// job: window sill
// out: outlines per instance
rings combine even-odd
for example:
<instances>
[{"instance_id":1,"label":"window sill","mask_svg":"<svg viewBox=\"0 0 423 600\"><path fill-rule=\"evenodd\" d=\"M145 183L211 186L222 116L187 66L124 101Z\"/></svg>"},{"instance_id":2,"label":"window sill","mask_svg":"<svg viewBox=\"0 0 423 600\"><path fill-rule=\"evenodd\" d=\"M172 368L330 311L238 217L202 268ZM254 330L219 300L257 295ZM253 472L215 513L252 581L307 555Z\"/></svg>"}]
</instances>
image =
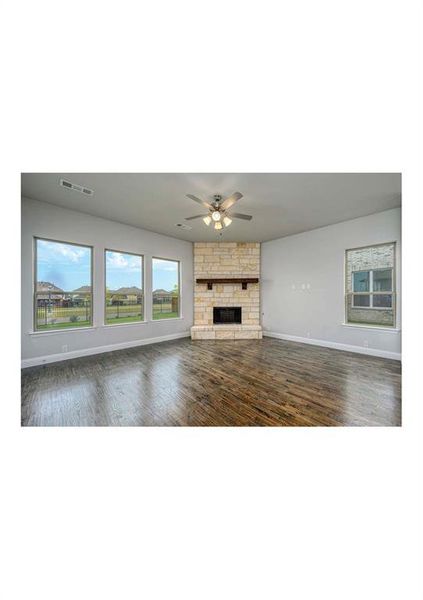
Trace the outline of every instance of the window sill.
<instances>
[{"instance_id":1,"label":"window sill","mask_svg":"<svg viewBox=\"0 0 423 600\"><path fill-rule=\"evenodd\" d=\"M369 325L349 323L341 323L341 325L347 327L352 328L363 329L367 329L379 331L392 333L397 334L401 332L401 329L397 328L380 326L374 325Z\"/></svg>"},{"instance_id":2,"label":"window sill","mask_svg":"<svg viewBox=\"0 0 423 600\"><path fill-rule=\"evenodd\" d=\"M34 336L39 336L54 335L68 333L68 332L85 331L89 330L92 331L98 328L94 326L87 326L89 327L66 328L54 330L36 331L29 331L27 335Z\"/></svg>"}]
</instances>

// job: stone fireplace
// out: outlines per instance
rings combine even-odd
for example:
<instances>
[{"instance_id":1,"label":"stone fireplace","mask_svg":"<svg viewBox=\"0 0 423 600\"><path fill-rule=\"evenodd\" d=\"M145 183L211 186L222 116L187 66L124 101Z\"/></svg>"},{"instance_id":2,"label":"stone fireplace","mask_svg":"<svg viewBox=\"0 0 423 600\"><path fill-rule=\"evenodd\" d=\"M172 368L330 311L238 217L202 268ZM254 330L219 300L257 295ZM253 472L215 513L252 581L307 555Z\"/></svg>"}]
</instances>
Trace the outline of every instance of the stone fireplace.
<instances>
[{"instance_id":1,"label":"stone fireplace","mask_svg":"<svg viewBox=\"0 0 423 600\"><path fill-rule=\"evenodd\" d=\"M260 322L260 243L217 242L203 243L194 243L194 324L191 330L192 340L211 339L261 339L262 333Z\"/></svg>"}]
</instances>

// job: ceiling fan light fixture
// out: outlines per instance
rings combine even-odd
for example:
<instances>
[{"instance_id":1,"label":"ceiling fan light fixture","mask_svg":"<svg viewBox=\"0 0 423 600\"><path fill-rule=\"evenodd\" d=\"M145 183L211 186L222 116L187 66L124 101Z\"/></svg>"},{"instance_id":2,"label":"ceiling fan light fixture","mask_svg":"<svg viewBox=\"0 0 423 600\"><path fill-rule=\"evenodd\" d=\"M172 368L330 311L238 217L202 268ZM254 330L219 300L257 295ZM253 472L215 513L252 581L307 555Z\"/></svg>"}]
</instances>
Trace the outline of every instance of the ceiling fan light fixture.
<instances>
[{"instance_id":1,"label":"ceiling fan light fixture","mask_svg":"<svg viewBox=\"0 0 423 600\"><path fill-rule=\"evenodd\" d=\"M232 206L244 196L239 192L235 192L224 200L220 194L214 194L212 203L204 201L197 197L191 194L187 194L187 197L208 209L208 214L204 216L200 214L184 218L188 221L202 218L203 221L206 226L214 225L214 229L219 231L223 229L223 227L229 227L233 221L233 219L242 219L247 221L251 221L253 217L245 214L232 212ZM228 209L231 213L230 217L227 213Z\"/></svg>"}]
</instances>

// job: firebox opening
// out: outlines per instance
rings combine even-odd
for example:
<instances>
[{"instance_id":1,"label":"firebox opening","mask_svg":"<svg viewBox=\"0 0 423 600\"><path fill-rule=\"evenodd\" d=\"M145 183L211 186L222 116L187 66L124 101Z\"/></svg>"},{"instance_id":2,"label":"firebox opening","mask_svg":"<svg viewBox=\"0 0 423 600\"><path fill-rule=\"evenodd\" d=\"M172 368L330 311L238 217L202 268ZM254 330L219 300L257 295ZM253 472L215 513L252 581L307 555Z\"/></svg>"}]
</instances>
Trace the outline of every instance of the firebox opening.
<instances>
[{"instance_id":1,"label":"firebox opening","mask_svg":"<svg viewBox=\"0 0 423 600\"><path fill-rule=\"evenodd\" d=\"M242 308L240 307L213 307L213 324L241 324L242 320L241 316Z\"/></svg>"}]
</instances>

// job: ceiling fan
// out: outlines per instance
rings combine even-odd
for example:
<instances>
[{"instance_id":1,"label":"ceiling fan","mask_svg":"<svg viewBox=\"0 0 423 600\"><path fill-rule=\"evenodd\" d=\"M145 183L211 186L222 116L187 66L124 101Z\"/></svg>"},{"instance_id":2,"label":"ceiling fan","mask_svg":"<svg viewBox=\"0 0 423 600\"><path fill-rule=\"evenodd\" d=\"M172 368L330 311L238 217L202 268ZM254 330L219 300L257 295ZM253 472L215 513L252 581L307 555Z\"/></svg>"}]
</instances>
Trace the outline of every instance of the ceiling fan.
<instances>
[{"instance_id":1,"label":"ceiling fan","mask_svg":"<svg viewBox=\"0 0 423 600\"><path fill-rule=\"evenodd\" d=\"M213 221L215 230L221 230L223 226L227 227L232 223L232 219L236 218L250 221L253 216L240 213L232 213L228 214L228 210L243 196L240 192L234 192L233 194L224 200L221 195L216 194L212 203L206 202L191 194L187 194L187 197L200 204L209 210L209 213L205 216L202 214L186 218L185 220L193 220L199 218L203 218L203 221L208 227Z\"/></svg>"}]
</instances>

